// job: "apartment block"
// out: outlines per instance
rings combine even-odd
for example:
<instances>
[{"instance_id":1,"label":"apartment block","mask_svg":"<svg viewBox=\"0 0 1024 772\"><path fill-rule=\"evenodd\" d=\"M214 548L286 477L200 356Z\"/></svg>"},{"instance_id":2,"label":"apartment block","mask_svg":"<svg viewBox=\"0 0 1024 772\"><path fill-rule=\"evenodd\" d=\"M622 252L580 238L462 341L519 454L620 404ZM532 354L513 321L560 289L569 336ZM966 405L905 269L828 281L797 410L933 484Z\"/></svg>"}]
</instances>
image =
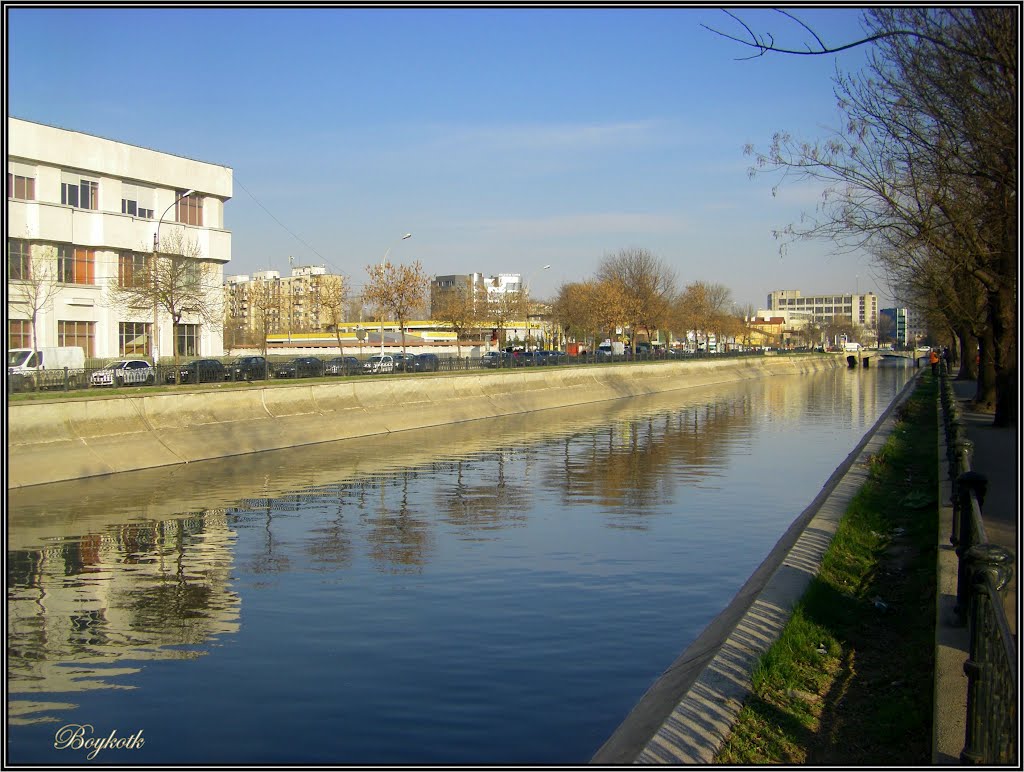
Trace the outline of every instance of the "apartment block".
<instances>
[{"instance_id":1,"label":"apartment block","mask_svg":"<svg viewBox=\"0 0 1024 772\"><path fill-rule=\"evenodd\" d=\"M141 357L154 359L181 356L219 356L224 352L221 320L208 321L194 311L184 310L175 336L171 315L159 306L127 308L116 300L117 288L131 285L140 272L153 270L155 252L169 242L190 245L187 252L177 256L190 268L195 266L211 305L221 303L224 265L231 260L231 233L225 228L224 209L232 194L232 168L17 118L7 118L7 229L8 348L32 346L34 314L38 346L81 346L89 358Z\"/></svg>"},{"instance_id":2,"label":"apartment block","mask_svg":"<svg viewBox=\"0 0 1024 772\"><path fill-rule=\"evenodd\" d=\"M345 281L342 277L328 273L325 266L291 266L290 275L283 277L275 270L266 270L243 275L227 276L224 282L226 309L226 321L253 332L260 332L266 316L267 331L275 333L315 332L324 330L330 321L321 298L321 292L325 279L330 277Z\"/></svg>"}]
</instances>

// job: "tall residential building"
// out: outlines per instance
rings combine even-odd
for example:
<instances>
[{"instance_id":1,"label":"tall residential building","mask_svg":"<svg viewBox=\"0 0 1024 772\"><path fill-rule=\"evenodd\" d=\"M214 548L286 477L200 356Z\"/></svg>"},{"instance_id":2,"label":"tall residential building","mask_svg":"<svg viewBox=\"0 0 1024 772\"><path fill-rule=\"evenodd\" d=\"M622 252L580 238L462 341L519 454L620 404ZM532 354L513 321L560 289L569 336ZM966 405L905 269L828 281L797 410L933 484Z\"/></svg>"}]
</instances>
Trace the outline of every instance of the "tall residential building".
<instances>
[{"instance_id":1,"label":"tall residential building","mask_svg":"<svg viewBox=\"0 0 1024 772\"><path fill-rule=\"evenodd\" d=\"M175 347L181 356L221 355L224 347L221 325L185 311L174 335L172 318L162 308L128 308L114 300L116 286L130 286L138 272L151 270L156 239L191 245L183 257L199 276L212 306L220 304L223 267L231 258L231 235L224 224L224 205L232 196L232 168L195 160L78 132L14 118L7 118L7 230L8 348L27 348L33 345L32 315L34 310L38 346L81 346L89 358L172 357Z\"/></svg>"},{"instance_id":2,"label":"tall residential building","mask_svg":"<svg viewBox=\"0 0 1024 772\"><path fill-rule=\"evenodd\" d=\"M858 294L835 294L808 296L803 296L799 290L778 290L768 294L768 310L772 316L784 316L788 323L800 321L819 323L828 323L839 317L845 318L860 326L873 330L877 328L878 310L878 298L874 293Z\"/></svg>"},{"instance_id":3,"label":"tall residential building","mask_svg":"<svg viewBox=\"0 0 1024 772\"><path fill-rule=\"evenodd\" d=\"M226 322L234 321L243 328L252 331L259 331L262 324L261 314L269 314L269 333L314 332L323 330L327 322L324 318L324 310L320 302L320 282L322 277L330 276L324 266L292 266L290 276L282 277L278 271L269 270L257 272L250 275L237 275L225 277L224 284L226 311ZM260 289L258 302L252 291L255 287Z\"/></svg>"},{"instance_id":4,"label":"tall residential building","mask_svg":"<svg viewBox=\"0 0 1024 772\"><path fill-rule=\"evenodd\" d=\"M481 273L474 273L470 274L444 275L435 276L430 285L430 312L432 317L437 317L439 304L446 294L454 291L458 288L463 288L470 298L476 297L478 292L484 287L485 280Z\"/></svg>"},{"instance_id":5,"label":"tall residential building","mask_svg":"<svg viewBox=\"0 0 1024 772\"><path fill-rule=\"evenodd\" d=\"M485 290L489 300L499 295L519 292L523 286L521 274L498 274L494 276L486 277L479 273L470 274L442 275L437 276L432 280L430 291L431 311L433 315L435 306L444 293L452 290L458 286L464 287L470 292Z\"/></svg>"}]
</instances>

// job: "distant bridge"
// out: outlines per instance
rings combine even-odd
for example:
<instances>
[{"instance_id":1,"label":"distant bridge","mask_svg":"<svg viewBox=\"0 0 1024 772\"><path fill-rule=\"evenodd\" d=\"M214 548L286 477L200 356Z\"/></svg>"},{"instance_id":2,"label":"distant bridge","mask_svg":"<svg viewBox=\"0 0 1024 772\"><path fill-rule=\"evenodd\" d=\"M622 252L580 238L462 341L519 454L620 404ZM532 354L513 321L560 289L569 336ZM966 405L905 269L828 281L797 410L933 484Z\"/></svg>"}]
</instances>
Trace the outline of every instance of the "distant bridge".
<instances>
[{"instance_id":1,"label":"distant bridge","mask_svg":"<svg viewBox=\"0 0 1024 772\"><path fill-rule=\"evenodd\" d=\"M862 348L860 351L852 352L843 352L849 367L853 368L859 365L867 368L872 360L876 361L895 358L913 360L917 365L919 359L927 354L919 351L868 350Z\"/></svg>"}]
</instances>

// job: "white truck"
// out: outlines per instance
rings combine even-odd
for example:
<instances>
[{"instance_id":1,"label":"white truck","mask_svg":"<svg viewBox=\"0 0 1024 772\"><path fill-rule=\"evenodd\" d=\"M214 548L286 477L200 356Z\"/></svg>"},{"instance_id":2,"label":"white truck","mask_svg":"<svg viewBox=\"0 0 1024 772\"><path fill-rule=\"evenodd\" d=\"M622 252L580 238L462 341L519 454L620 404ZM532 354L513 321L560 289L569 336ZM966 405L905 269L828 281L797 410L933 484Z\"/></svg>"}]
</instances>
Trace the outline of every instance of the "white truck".
<instances>
[{"instance_id":1,"label":"white truck","mask_svg":"<svg viewBox=\"0 0 1024 772\"><path fill-rule=\"evenodd\" d=\"M29 348L8 349L7 359L8 387L14 391L41 388L76 388L84 383L85 353L81 347L73 346L41 347L37 350Z\"/></svg>"},{"instance_id":2,"label":"white truck","mask_svg":"<svg viewBox=\"0 0 1024 772\"><path fill-rule=\"evenodd\" d=\"M622 356L625 352L625 344L620 341L612 341L607 339L598 346L598 354L606 356Z\"/></svg>"}]
</instances>

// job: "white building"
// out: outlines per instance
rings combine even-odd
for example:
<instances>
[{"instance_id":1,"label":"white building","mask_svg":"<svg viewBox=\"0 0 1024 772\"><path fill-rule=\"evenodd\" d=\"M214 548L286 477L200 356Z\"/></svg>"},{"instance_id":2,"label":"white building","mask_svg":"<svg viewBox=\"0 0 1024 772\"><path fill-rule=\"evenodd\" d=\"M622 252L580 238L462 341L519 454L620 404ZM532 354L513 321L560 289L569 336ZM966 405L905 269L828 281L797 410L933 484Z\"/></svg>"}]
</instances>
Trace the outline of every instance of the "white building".
<instances>
[{"instance_id":1,"label":"white building","mask_svg":"<svg viewBox=\"0 0 1024 772\"><path fill-rule=\"evenodd\" d=\"M489 296L497 294L504 294L518 292L522 291L523 287L522 275L517 273L500 273L495 276L487 277L484 281Z\"/></svg>"},{"instance_id":2,"label":"white building","mask_svg":"<svg viewBox=\"0 0 1024 772\"><path fill-rule=\"evenodd\" d=\"M878 312L878 298L874 293L858 294L833 294L809 296L804 297L799 290L776 290L768 295L768 309L758 311L758 316L784 317L787 326L798 326L801 322L828 323L838 318L844 318L859 326L873 330L877 329Z\"/></svg>"},{"instance_id":3,"label":"white building","mask_svg":"<svg viewBox=\"0 0 1024 772\"><path fill-rule=\"evenodd\" d=\"M32 301L27 299L42 280L53 286L48 301L37 310L37 345L42 346L81 345L89 358L140 357L171 358L174 343L182 356L220 356L223 352L223 330L219 323L205 323L186 312L179 323L177 341L172 341L173 322L167 314L153 309L125 309L112 302L112 289L140 270L147 270L158 232L161 243L175 235L197 247L194 259L206 263L211 294L219 300L224 266L231 258L231 235L224 224L224 204L232 195L232 169L69 130L9 117L7 121L7 230L8 348L32 346Z\"/></svg>"}]
</instances>

